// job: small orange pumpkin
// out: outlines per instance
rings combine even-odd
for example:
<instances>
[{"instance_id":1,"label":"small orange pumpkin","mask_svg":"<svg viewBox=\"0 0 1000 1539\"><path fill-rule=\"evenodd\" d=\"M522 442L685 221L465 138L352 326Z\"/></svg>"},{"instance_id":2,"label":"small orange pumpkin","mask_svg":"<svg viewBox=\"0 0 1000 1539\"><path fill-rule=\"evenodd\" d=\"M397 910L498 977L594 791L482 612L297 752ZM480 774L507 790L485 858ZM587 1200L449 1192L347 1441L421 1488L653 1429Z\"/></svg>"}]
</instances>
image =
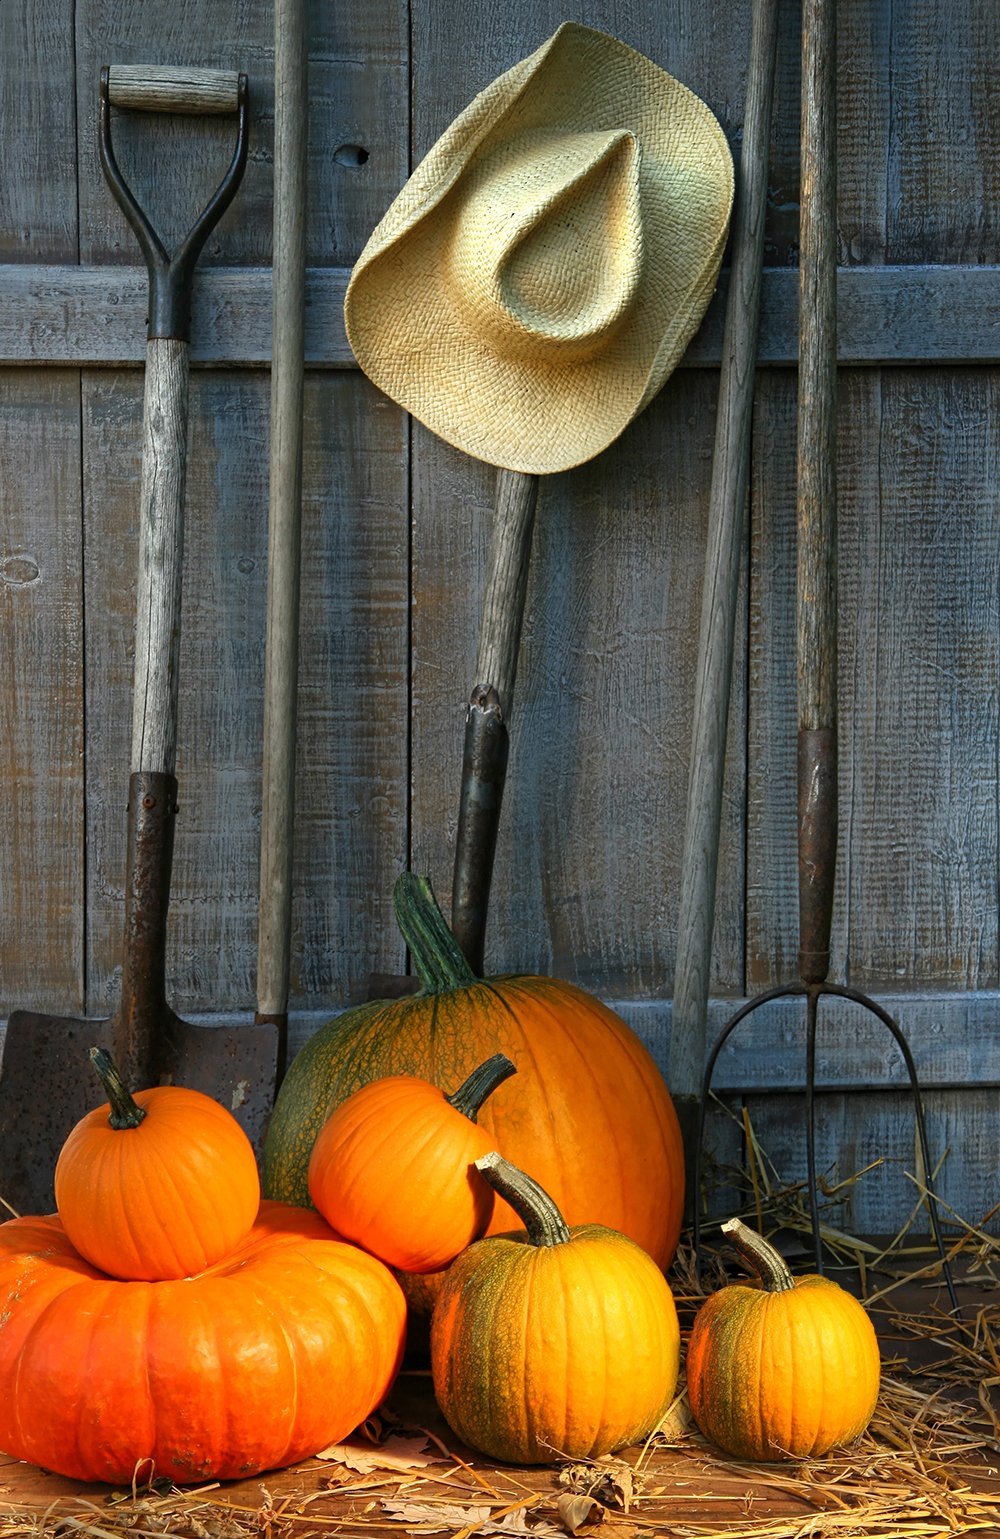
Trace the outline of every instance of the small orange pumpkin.
<instances>
[{"instance_id":1,"label":"small orange pumpkin","mask_svg":"<svg viewBox=\"0 0 1000 1539\"><path fill-rule=\"evenodd\" d=\"M520 1216L527 1232L484 1238L463 1251L443 1275L431 1325L432 1377L438 1404L454 1432L471 1447L497 1459L522 1464L548 1463L562 1456L590 1459L643 1439L661 1421L675 1389L679 1355L679 1328L673 1297L662 1272L644 1250L620 1233L592 1223L569 1229L551 1198L529 1177L492 1151L476 1165Z\"/></svg>"},{"instance_id":2,"label":"small orange pumpkin","mask_svg":"<svg viewBox=\"0 0 1000 1539\"><path fill-rule=\"evenodd\" d=\"M494 1192L473 1164L492 1147L492 1138L475 1124L477 1113L492 1091L515 1072L515 1065L504 1054L496 1054L478 1067L450 1097L425 1079L407 1075L386 1076L362 1087L332 1112L314 1144L308 1171L309 1194L316 1208L338 1232L401 1271L423 1273L440 1270L485 1232L493 1213Z\"/></svg>"},{"instance_id":3,"label":"small orange pumpkin","mask_svg":"<svg viewBox=\"0 0 1000 1539\"><path fill-rule=\"evenodd\" d=\"M116 1278L148 1281L181 1278L200 1272L232 1251L253 1227L260 1201L260 1184L254 1152L245 1132L227 1109L202 1092L169 1085L129 1093L105 1050L93 1047L89 1055L108 1096L108 1103L85 1115L70 1132L60 1152L55 1171L56 1205L66 1233L80 1255L100 1270Z\"/></svg>"},{"instance_id":4,"label":"small orange pumpkin","mask_svg":"<svg viewBox=\"0 0 1000 1539\"><path fill-rule=\"evenodd\" d=\"M85 1262L71 1245L58 1217L14 1219L0 1226L0 1450L75 1480L126 1483L155 1475L179 1482L237 1479L297 1462L345 1436L385 1398L400 1362L405 1334L405 1300L390 1271L377 1259L336 1239L318 1213L262 1202L258 1222L233 1253L197 1277L157 1282L124 1282L107 1277Z\"/></svg>"},{"instance_id":5,"label":"small orange pumpkin","mask_svg":"<svg viewBox=\"0 0 1000 1539\"><path fill-rule=\"evenodd\" d=\"M747 1460L769 1461L817 1456L860 1435L872 1417L879 1391L880 1361L876 1333L862 1305L839 1285L819 1275L792 1276L783 1258L768 1242L735 1218L721 1226L751 1268L759 1274L760 1284L730 1284L710 1296L696 1315L687 1352L687 1381L692 1415L703 1434L725 1451Z\"/></svg>"}]
</instances>

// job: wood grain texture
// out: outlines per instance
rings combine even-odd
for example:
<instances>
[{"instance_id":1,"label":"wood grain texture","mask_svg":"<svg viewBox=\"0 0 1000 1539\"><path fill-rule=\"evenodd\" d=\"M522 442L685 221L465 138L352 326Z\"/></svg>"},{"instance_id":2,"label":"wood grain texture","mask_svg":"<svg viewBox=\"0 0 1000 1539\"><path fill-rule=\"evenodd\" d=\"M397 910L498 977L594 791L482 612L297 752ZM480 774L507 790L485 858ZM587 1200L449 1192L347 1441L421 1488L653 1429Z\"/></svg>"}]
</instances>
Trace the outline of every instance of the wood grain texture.
<instances>
[{"instance_id":1,"label":"wood grain texture","mask_svg":"<svg viewBox=\"0 0 1000 1539\"><path fill-rule=\"evenodd\" d=\"M897 364L1000 363L1000 267L910 267L838 269L839 359L841 365ZM143 360L143 333L148 285L145 269L130 267L71 267L25 263L0 266L0 363L135 364ZM200 268L194 279L192 364L212 366L262 366L270 362L272 329L270 268ZM313 368L357 368L343 323L343 299L349 275L347 268L312 268L306 272L305 348L307 364ZM763 273L758 364L793 364L797 361L798 272L769 268ZM729 273L723 270L717 291L685 356L685 367L715 368L721 362Z\"/></svg>"},{"instance_id":2,"label":"wood grain texture","mask_svg":"<svg viewBox=\"0 0 1000 1539\"><path fill-rule=\"evenodd\" d=\"M249 77L250 141L247 171L238 196L205 246L204 264L261 265L270 261L273 181L274 52L272 8L240 0L181 0L166 12L113 0L81 0L76 9L81 246L84 262L132 261L129 231L102 180L91 146L101 65L162 63L244 71ZM313 265L350 264L406 175L408 144L407 22L405 6L398 0L377 7L329 6L314 0L310 7L309 201L311 214L308 259ZM114 125L121 167L169 249L182 237L227 167L235 137L231 119L162 119L122 114Z\"/></svg>"},{"instance_id":3,"label":"wood grain texture","mask_svg":"<svg viewBox=\"0 0 1000 1539\"><path fill-rule=\"evenodd\" d=\"M550 970L614 994L671 991L679 866L715 407L715 384L709 375L685 373L669 381L663 393L606 454L572 474L543 478L540 490L505 803L497 857L486 960L489 969ZM417 430L414 449L413 652L413 864L445 891L458 804L464 711L489 530L493 474ZM741 762L744 703L739 689L732 707L713 978L737 987L742 973Z\"/></svg>"},{"instance_id":4,"label":"wood grain texture","mask_svg":"<svg viewBox=\"0 0 1000 1539\"><path fill-rule=\"evenodd\" d=\"M307 213L308 48L306 0L277 0L274 11L275 83L272 352L269 451L268 544L257 982L257 1013L283 1018L288 1005L293 867L301 527L304 364L305 256Z\"/></svg>"},{"instance_id":5,"label":"wood grain texture","mask_svg":"<svg viewBox=\"0 0 1000 1539\"><path fill-rule=\"evenodd\" d=\"M305 397L303 546L296 835L291 978L292 1000L334 1005L371 970L398 970L403 956L391 918L391 882L405 855L405 635L406 592L405 447L398 412L379 406L365 380L335 376L307 383ZM177 761L180 788L168 952L168 994L177 1009L251 1008L255 996L266 552L268 387L264 377L213 373L192 379ZM113 994L120 940L136 513L138 498L139 376L95 371L85 377L84 407L88 686L89 1007L99 1013Z\"/></svg>"},{"instance_id":6,"label":"wood grain texture","mask_svg":"<svg viewBox=\"0 0 1000 1539\"><path fill-rule=\"evenodd\" d=\"M4 173L0 180L0 261L75 262L79 259L76 187L76 141L73 93L66 85L73 80L73 31L68 21L66 0L25 0L21 3L0 5L0 141L4 148Z\"/></svg>"},{"instance_id":7,"label":"wood grain texture","mask_svg":"<svg viewBox=\"0 0 1000 1539\"><path fill-rule=\"evenodd\" d=\"M740 155L731 249L731 272L716 422L691 737L691 751L681 868L670 1080L675 1099L692 1103L698 1095L704 1057L726 741L740 572L746 537L751 428L762 273L768 144L772 112L778 8L772 0L763 0L754 8L745 125ZM682 1106L682 1123L691 1116Z\"/></svg>"},{"instance_id":8,"label":"wood grain texture","mask_svg":"<svg viewBox=\"0 0 1000 1539\"><path fill-rule=\"evenodd\" d=\"M841 380L840 497L841 834L830 976L872 990L909 981L914 987L997 986L997 834L995 616L1000 605L995 561L997 448L992 427L998 382L990 372L925 370L847 373ZM795 977L795 785L791 507L794 495L794 390L785 375L770 375L758 397L754 499L748 810L748 985L761 988Z\"/></svg>"},{"instance_id":9,"label":"wood grain texture","mask_svg":"<svg viewBox=\"0 0 1000 1539\"><path fill-rule=\"evenodd\" d=\"M181 595L184 541L184 506L187 457L189 373L186 342L157 337L148 343L144 387L142 471L140 495L138 575L131 760L131 770L173 774L176 761L178 668L181 629Z\"/></svg>"},{"instance_id":10,"label":"wood grain texture","mask_svg":"<svg viewBox=\"0 0 1000 1539\"><path fill-rule=\"evenodd\" d=\"M0 782L4 786L0 815L0 1015L14 1007L79 1010L84 986L83 907L84 885L83 631L80 601L81 530L78 505L80 470L79 391L75 378L34 369L0 373L0 712Z\"/></svg>"},{"instance_id":11,"label":"wood grain texture","mask_svg":"<svg viewBox=\"0 0 1000 1539\"><path fill-rule=\"evenodd\" d=\"M114 106L142 111L218 114L235 113L238 109L239 72L152 65L110 65L108 77L108 100Z\"/></svg>"},{"instance_id":12,"label":"wood grain texture","mask_svg":"<svg viewBox=\"0 0 1000 1539\"><path fill-rule=\"evenodd\" d=\"M540 477L502 470L497 473L489 555L472 686L493 686L499 695L502 718L510 723L520 648L526 591L529 577L534 524Z\"/></svg>"}]
</instances>

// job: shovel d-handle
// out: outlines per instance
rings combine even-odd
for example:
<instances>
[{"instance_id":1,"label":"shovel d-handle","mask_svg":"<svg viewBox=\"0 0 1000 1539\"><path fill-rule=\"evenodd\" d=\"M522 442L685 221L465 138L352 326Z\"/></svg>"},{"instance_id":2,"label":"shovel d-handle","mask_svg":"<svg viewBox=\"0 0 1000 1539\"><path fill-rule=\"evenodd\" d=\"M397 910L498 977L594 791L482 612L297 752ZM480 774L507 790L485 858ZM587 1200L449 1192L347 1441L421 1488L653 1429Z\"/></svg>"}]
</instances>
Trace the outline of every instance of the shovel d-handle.
<instances>
[{"instance_id":1,"label":"shovel d-handle","mask_svg":"<svg viewBox=\"0 0 1000 1539\"><path fill-rule=\"evenodd\" d=\"M148 266L150 288L149 338L166 337L189 341L191 289L194 269L205 242L238 191L246 164L248 144L248 79L244 73L152 67L105 66L101 69L99 139L102 169L115 198L136 235ZM230 165L218 187L175 252L170 255L120 171L112 141L112 105L123 108L194 115L234 113L238 116L237 138Z\"/></svg>"},{"instance_id":2,"label":"shovel d-handle","mask_svg":"<svg viewBox=\"0 0 1000 1539\"><path fill-rule=\"evenodd\" d=\"M539 481L536 475L500 469L497 476L494 513L473 690L467 716L452 892L451 930L474 972L483 972L486 920L508 756L508 731L521 639Z\"/></svg>"},{"instance_id":3,"label":"shovel d-handle","mask_svg":"<svg viewBox=\"0 0 1000 1539\"><path fill-rule=\"evenodd\" d=\"M144 398L131 771L173 774L176 759L177 707L187 430L191 290L195 265L208 236L236 194L247 159L247 76L228 72L142 67L104 66L100 82L100 158L110 189L136 235L149 271L149 319ZM191 114L234 113L238 116L237 141L228 171L175 253L169 254L120 171L112 142L112 107Z\"/></svg>"}]
</instances>

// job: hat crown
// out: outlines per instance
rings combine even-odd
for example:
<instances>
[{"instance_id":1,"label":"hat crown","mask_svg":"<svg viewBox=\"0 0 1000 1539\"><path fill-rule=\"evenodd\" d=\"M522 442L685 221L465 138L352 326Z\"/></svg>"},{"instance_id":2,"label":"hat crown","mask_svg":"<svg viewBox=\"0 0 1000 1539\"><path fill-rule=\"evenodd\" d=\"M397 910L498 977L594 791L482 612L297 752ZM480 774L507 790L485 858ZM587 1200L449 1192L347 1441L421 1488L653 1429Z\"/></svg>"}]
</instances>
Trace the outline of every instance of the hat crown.
<instances>
[{"instance_id":1,"label":"hat crown","mask_svg":"<svg viewBox=\"0 0 1000 1539\"><path fill-rule=\"evenodd\" d=\"M642 277L643 241L640 195L640 145L631 130L621 128L595 131L535 131L503 145L502 150L485 159L464 188L446 258L446 282L456 308L498 352L509 357L534 356L546 348L567 359L583 359L608 343L632 310Z\"/></svg>"}]
</instances>

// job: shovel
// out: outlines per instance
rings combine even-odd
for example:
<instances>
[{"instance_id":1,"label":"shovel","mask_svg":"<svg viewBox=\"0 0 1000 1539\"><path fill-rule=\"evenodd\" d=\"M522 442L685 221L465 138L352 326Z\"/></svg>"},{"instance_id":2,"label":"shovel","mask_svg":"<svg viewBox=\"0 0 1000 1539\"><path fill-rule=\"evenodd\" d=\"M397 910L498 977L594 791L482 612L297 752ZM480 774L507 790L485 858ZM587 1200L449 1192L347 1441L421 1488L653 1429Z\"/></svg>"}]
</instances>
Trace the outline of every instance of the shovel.
<instances>
[{"instance_id":1,"label":"shovel","mask_svg":"<svg viewBox=\"0 0 1000 1539\"><path fill-rule=\"evenodd\" d=\"M139 240L150 273L149 320L146 362L131 767L128 791L125 914L121 992L117 1011L105 1021L17 1011L9 1017L0 1084L0 1191L20 1212L44 1212L53 1206L53 1171L61 1144L76 1121L101 1099L87 1051L97 1045L110 1052L130 1089L174 1080L212 1095L236 1114L253 1141L258 1143L272 1102L276 1056L275 1026L200 1027L179 1018L167 1003L165 983L166 926L177 793L175 774L191 287L195 265L206 240L237 192L247 155L247 78L234 72L132 66L105 68L101 72L100 161L113 193ZM237 144L224 178L176 252L170 256L121 175L111 144L111 105L145 111L238 115Z\"/></svg>"}]
</instances>

